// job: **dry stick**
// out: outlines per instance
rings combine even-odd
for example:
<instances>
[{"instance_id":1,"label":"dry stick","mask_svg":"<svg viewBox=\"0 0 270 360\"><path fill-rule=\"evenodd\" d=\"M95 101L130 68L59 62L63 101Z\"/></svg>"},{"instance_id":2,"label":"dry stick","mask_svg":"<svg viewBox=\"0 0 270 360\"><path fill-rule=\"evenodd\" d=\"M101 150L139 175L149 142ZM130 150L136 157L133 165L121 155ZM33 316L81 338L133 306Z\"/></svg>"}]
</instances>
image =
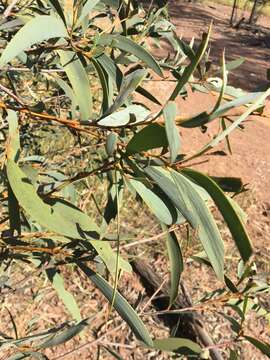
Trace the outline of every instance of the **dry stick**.
<instances>
[{"instance_id":1,"label":"dry stick","mask_svg":"<svg viewBox=\"0 0 270 360\"><path fill-rule=\"evenodd\" d=\"M3 17L6 18L11 15L11 13L13 9L20 0L13 0L10 4L6 9L4 12Z\"/></svg>"},{"instance_id":2,"label":"dry stick","mask_svg":"<svg viewBox=\"0 0 270 360\"><path fill-rule=\"evenodd\" d=\"M138 240L131 243L126 244L122 246L121 245L121 249L125 248L129 248L134 246L144 244L150 242L155 241L164 236L169 232L171 232L177 230L179 227L179 225L175 225L177 226L172 227L168 230L157 235L152 236L152 237L141 240Z\"/></svg>"},{"instance_id":3,"label":"dry stick","mask_svg":"<svg viewBox=\"0 0 270 360\"><path fill-rule=\"evenodd\" d=\"M168 315L164 313L161 319L171 330L176 326L178 326L174 337L186 337L195 341L199 339L199 342L205 347L214 345L212 339L204 328L203 324L203 320L200 314L196 313L186 312L181 315L177 314ZM151 267L142 260L133 260L132 265L134 270L139 276L148 296L152 296L152 293L156 291L162 281L161 277L157 273L153 271ZM178 296L172 308L178 308L183 309L188 307L193 308L191 299L182 281L180 284L182 292ZM164 309L168 308L169 302L169 287L167 284L161 292L161 296L153 301L154 306L159 309ZM222 357L217 349L211 349L210 352L213 360L222 360Z\"/></svg>"},{"instance_id":4,"label":"dry stick","mask_svg":"<svg viewBox=\"0 0 270 360\"><path fill-rule=\"evenodd\" d=\"M7 66L7 67L0 69L4 72L32 72L34 71L30 68L25 67L21 67ZM44 73L65 73L65 70L61 69L39 69L39 72Z\"/></svg>"},{"instance_id":5,"label":"dry stick","mask_svg":"<svg viewBox=\"0 0 270 360\"><path fill-rule=\"evenodd\" d=\"M22 106L24 106L24 105L21 99L16 95L9 89L1 84L0 85L0 91L3 91L4 92L11 97Z\"/></svg>"}]
</instances>

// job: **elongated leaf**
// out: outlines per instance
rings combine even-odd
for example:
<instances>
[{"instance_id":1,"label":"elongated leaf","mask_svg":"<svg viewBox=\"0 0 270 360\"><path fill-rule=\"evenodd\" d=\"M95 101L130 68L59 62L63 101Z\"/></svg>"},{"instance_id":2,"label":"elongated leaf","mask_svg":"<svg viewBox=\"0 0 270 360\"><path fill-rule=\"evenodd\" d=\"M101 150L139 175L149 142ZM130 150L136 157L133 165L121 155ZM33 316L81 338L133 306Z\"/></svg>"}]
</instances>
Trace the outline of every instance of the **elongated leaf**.
<instances>
[{"instance_id":1,"label":"elongated leaf","mask_svg":"<svg viewBox=\"0 0 270 360\"><path fill-rule=\"evenodd\" d=\"M228 63L227 62L227 67L226 65L228 71L230 71L234 70L240 66L245 62L245 58L243 57L239 57L238 59L231 61Z\"/></svg>"},{"instance_id":2,"label":"elongated leaf","mask_svg":"<svg viewBox=\"0 0 270 360\"><path fill-rule=\"evenodd\" d=\"M147 205L150 209L157 217L161 222L170 225L175 222L177 217L176 210L156 193L147 187L140 181L134 179L130 179L129 182L130 184L136 191Z\"/></svg>"},{"instance_id":3,"label":"elongated leaf","mask_svg":"<svg viewBox=\"0 0 270 360\"><path fill-rule=\"evenodd\" d=\"M121 85L120 91L119 92L113 104L106 113L112 113L114 112L125 103L126 99L131 95L147 75L147 71L143 69L139 69L131 73L125 77Z\"/></svg>"},{"instance_id":4,"label":"elongated leaf","mask_svg":"<svg viewBox=\"0 0 270 360\"><path fill-rule=\"evenodd\" d=\"M138 86L135 91L149 100L158 105L161 105L160 101L149 91L144 88L140 86Z\"/></svg>"},{"instance_id":5,"label":"elongated leaf","mask_svg":"<svg viewBox=\"0 0 270 360\"><path fill-rule=\"evenodd\" d=\"M46 273L53 286L56 291L58 296L63 302L65 306L73 318L75 320L80 322L81 318L80 310L74 297L70 292L65 289L64 280L63 278L58 271L54 268L46 269Z\"/></svg>"},{"instance_id":6,"label":"elongated leaf","mask_svg":"<svg viewBox=\"0 0 270 360\"><path fill-rule=\"evenodd\" d=\"M105 54L101 54L103 55L98 56L95 60L100 63L100 64L107 73L109 78L115 83L118 89L120 89L122 83L124 78L124 76L118 67L116 63L114 63L112 59ZM135 91L156 104L161 105L161 104L157 98L147 90L141 86L139 85L135 90Z\"/></svg>"},{"instance_id":7,"label":"elongated leaf","mask_svg":"<svg viewBox=\"0 0 270 360\"><path fill-rule=\"evenodd\" d=\"M101 110L102 108L101 115L102 115L107 112L110 105L112 104L113 100L113 89L112 85L109 81L108 77L101 64L93 58L92 60L92 64L93 64L96 70L99 77L100 82L102 89L102 101Z\"/></svg>"},{"instance_id":8,"label":"elongated leaf","mask_svg":"<svg viewBox=\"0 0 270 360\"><path fill-rule=\"evenodd\" d=\"M85 329L89 324L89 319L85 320L83 320L76 324L71 326L64 330L52 336L52 338L47 340L40 345L39 346L40 349L43 349L60 345L61 344L65 343L77 335Z\"/></svg>"},{"instance_id":9,"label":"elongated leaf","mask_svg":"<svg viewBox=\"0 0 270 360\"><path fill-rule=\"evenodd\" d=\"M159 65L150 53L146 51L143 47L134 42L130 39L121 35L104 34L99 37L98 41L98 45L106 46L110 46L134 55L140 60L144 62L147 66L156 72L159 76L163 76L162 72Z\"/></svg>"},{"instance_id":10,"label":"elongated leaf","mask_svg":"<svg viewBox=\"0 0 270 360\"><path fill-rule=\"evenodd\" d=\"M99 229L90 217L71 204L66 201L58 199L47 199L47 203L43 202L41 198L37 194L35 189L30 181L19 167L11 160L7 160L7 173L10 185L20 205L33 220L50 230L70 238L86 240L94 240L90 243L96 250L104 262L110 270L115 269L116 255L111 248L110 244L105 241L93 241L99 238ZM130 265L120 257L119 264L119 268L130 272Z\"/></svg>"},{"instance_id":11,"label":"elongated leaf","mask_svg":"<svg viewBox=\"0 0 270 360\"><path fill-rule=\"evenodd\" d=\"M108 347L104 345L101 346L108 351L113 357L114 358L118 360L124 360L120 355L113 350Z\"/></svg>"},{"instance_id":12,"label":"elongated leaf","mask_svg":"<svg viewBox=\"0 0 270 360\"><path fill-rule=\"evenodd\" d=\"M202 58L207 48L209 42L211 30L212 26L210 26L208 33L203 35L202 41L196 53L194 58L191 61L191 62L185 69L173 92L170 97L170 100L174 101L184 86L188 81L190 77L193 73L195 69L196 69Z\"/></svg>"},{"instance_id":13,"label":"elongated leaf","mask_svg":"<svg viewBox=\"0 0 270 360\"><path fill-rule=\"evenodd\" d=\"M211 141L198 151L196 154L189 157L184 160L190 160L199 156L203 154L209 150L214 147L225 138L234 130L244 121L245 121L248 116L260 106L270 94L270 89L269 89L258 98L257 99L254 104L250 105L246 111L236 120L221 133L218 135Z\"/></svg>"},{"instance_id":14,"label":"elongated leaf","mask_svg":"<svg viewBox=\"0 0 270 360\"><path fill-rule=\"evenodd\" d=\"M222 61L222 75L223 77L222 84L219 96L217 101L213 109L210 114L216 113L214 112L219 109L220 106L223 99L227 84L227 73L225 59L225 51L223 52Z\"/></svg>"},{"instance_id":15,"label":"elongated leaf","mask_svg":"<svg viewBox=\"0 0 270 360\"><path fill-rule=\"evenodd\" d=\"M20 205L30 216L36 222L50 230L62 235L73 238L88 239L97 238L99 229L95 223L88 216L66 201L55 199L51 200L51 205L44 202L42 200L37 194L35 189L22 170L12 160L8 159L7 164L7 174L10 185Z\"/></svg>"},{"instance_id":16,"label":"elongated leaf","mask_svg":"<svg viewBox=\"0 0 270 360\"><path fill-rule=\"evenodd\" d=\"M86 72L80 60L75 53L71 51L67 51L59 50L58 53L59 54L61 63L66 73L71 84L76 97L77 102L79 105L81 117L81 120L89 120L92 115L92 98L90 85L88 77Z\"/></svg>"},{"instance_id":17,"label":"elongated leaf","mask_svg":"<svg viewBox=\"0 0 270 360\"><path fill-rule=\"evenodd\" d=\"M203 245L207 250L207 254L217 275L221 279L223 279L223 244L219 232L210 212L207 207L205 201L204 194L199 191L197 187L193 187L193 183L179 174L175 172L176 177L181 176L181 180L177 179L173 180L173 177L165 170L159 167L149 166L144 169L145 173L153 179L168 196L176 207L191 225L195 229L197 229L200 239Z\"/></svg>"},{"instance_id":18,"label":"elongated leaf","mask_svg":"<svg viewBox=\"0 0 270 360\"><path fill-rule=\"evenodd\" d=\"M254 102L255 101L261 97L262 93L250 93L239 98L229 101L222 105L212 113L208 114L205 112L199 114L188 120L185 120L183 123L179 124L183 127L190 128L201 126L206 124L227 113L228 111L240 106L244 105L250 102ZM259 102L258 105L251 111L255 111L258 107L262 106Z\"/></svg>"},{"instance_id":19,"label":"elongated leaf","mask_svg":"<svg viewBox=\"0 0 270 360\"><path fill-rule=\"evenodd\" d=\"M107 241L92 240L91 243L94 247L107 267L111 274L115 274L116 264L118 260L118 269L121 270L131 273L132 272L132 268L130 264L119 255L118 258L116 252L112 250L110 243Z\"/></svg>"},{"instance_id":20,"label":"elongated leaf","mask_svg":"<svg viewBox=\"0 0 270 360\"><path fill-rule=\"evenodd\" d=\"M191 211L187 208L185 203L183 199L180 195L178 189L173 181L173 180L168 172L160 167L149 166L144 169L145 173L152 179L156 182L156 183L165 193L170 199L175 206L189 223L195 228L197 224L196 219Z\"/></svg>"},{"instance_id":21,"label":"elongated leaf","mask_svg":"<svg viewBox=\"0 0 270 360\"><path fill-rule=\"evenodd\" d=\"M8 114L7 118L9 129L9 135L8 140L9 144L8 149L9 154L7 155L15 161L17 161L19 156L20 150L20 146L18 130L18 121L17 116L15 111L8 110ZM21 223L20 218L19 205L17 200L9 184L8 185L8 205L9 215L10 229L13 233L15 229L19 235L21 232Z\"/></svg>"},{"instance_id":22,"label":"elongated leaf","mask_svg":"<svg viewBox=\"0 0 270 360\"><path fill-rule=\"evenodd\" d=\"M202 350L200 346L194 342L188 339L182 338L169 338L165 339L158 339L153 341L153 348L169 352L173 352L178 354L191 355L200 354Z\"/></svg>"},{"instance_id":23,"label":"elongated leaf","mask_svg":"<svg viewBox=\"0 0 270 360\"><path fill-rule=\"evenodd\" d=\"M114 298L113 306L118 313L127 323L130 327L134 333L137 338L142 341L147 345L152 347L153 343L152 340L144 324L140 318L134 310L129 304L126 300L118 291L114 292L114 290L107 281L93 271L84 264L77 261L76 263L78 266L100 290L111 304Z\"/></svg>"},{"instance_id":24,"label":"elongated leaf","mask_svg":"<svg viewBox=\"0 0 270 360\"><path fill-rule=\"evenodd\" d=\"M66 21L64 13L61 5L58 0L49 0L49 3L57 13L60 17L65 25L66 27Z\"/></svg>"},{"instance_id":25,"label":"elongated leaf","mask_svg":"<svg viewBox=\"0 0 270 360\"><path fill-rule=\"evenodd\" d=\"M98 121L98 125L101 126L112 128L117 127L121 127L130 124L139 123L145 120L146 120L150 113L151 112L144 107L140 105L130 105L124 109L107 116Z\"/></svg>"},{"instance_id":26,"label":"elongated leaf","mask_svg":"<svg viewBox=\"0 0 270 360\"><path fill-rule=\"evenodd\" d=\"M221 115L225 115L228 111L251 102L254 102L261 98L261 97L263 93L259 92L261 93L250 93L228 102L222 105L217 109L209 114L205 112L201 113L190 119L186 120L180 124L182 127L191 128L201 126L212 121L217 118L223 116ZM254 112L257 108L261 106L261 102L259 102L253 109Z\"/></svg>"},{"instance_id":27,"label":"elongated leaf","mask_svg":"<svg viewBox=\"0 0 270 360\"><path fill-rule=\"evenodd\" d=\"M170 152L171 162L174 162L178 154L180 147L180 136L179 131L175 123L176 112L177 110L175 103L171 102L169 102L165 107L163 111L164 116L166 133L168 141Z\"/></svg>"},{"instance_id":28,"label":"elongated leaf","mask_svg":"<svg viewBox=\"0 0 270 360\"><path fill-rule=\"evenodd\" d=\"M225 192L230 192L237 193L242 191L244 186L243 182L242 182L241 178L233 177L220 177L212 176L211 179L216 183L217 183L220 188Z\"/></svg>"},{"instance_id":29,"label":"elongated leaf","mask_svg":"<svg viewBox=\"0 0 270 360\"><path fill-rule=\"evenodd\" d=\"M21 352L14 355L5 360L16 360L29 359L44 360L48 360L48 357L46 355L39 352L29 351L25 351L27 352Z\"/></svg>"},{"instance_id":30,"label":"elongated leaf","mask_svg":"<svg viewBox=\"0 0 270 360\"><path fill-rule=\"evenodd\" d=\"M118 136L116 133L112 132L111 131L107 137L106 142L106 151L109 157L113 155L116 149L117 144Z\"/></svg>"},{"instance_id":31,"label":"elongated leaf","mask_svg":"<svg viewBox=\"0 0 270 360\"><path fill-rule=\"evenodd\" d=\"M138 153L143 151L147 151L155 148L164 147L168 147L168 142L165 129L162 125L156 124L151 124L145 127L133 136L133 137L129 142L126 148L127 153L130 154Z\"/></svg>"},{"instance_id":32,"label":"elongated leaf","mask_svg":"<svg viewBox=\"0 0 270 360\"><path fill-rule=\"evenodd\" d=\"M269 358L270 358L270 344L268 344L265 342L259 340L255 338L248 336L244 336L246 340L247 340L258 349L265 355Z\"/></svg>"},{"instance_id":33,"label":"elongated leaf","mask_svg":"<svg viewBox=\"0 0 270 360\"><path fill-rule=\"evenodd\" d=\"M114 83L117 87L117 88L119 91L124 77L120 69L114 61L105 53L104 53L95 58L95 59L103 68L107 73L109 78L111 78Z\"/></svg>"},{"instance_id":34,"label":"elongated leaf","mask_svg":"<svg viewBox=\"0 0 270 360\"><path fill-rule=\"evenodd\" d=\"M101 0L87 0L84 5L81 12L79 19L76 22L76 26L74 27L78 27L89 14L100 1Z\"/></svg>"},{"instance_id":35,"label":"elongated leaf","mask_svg":"<svg viewBox=\"0 0 270 360\"><path fill-rule=\"evenodd\" d=\"M192 179L206 190L210 195L217 206L228 226L237 247L243 260L247 262L252 254L252 249L251 242L243 224L235 208L232 204L231 200L227 197L216 183L212 179L205 175L191 169L184 169L183 173L188 175Z\"/></svg>"},{"instance_id":36,"label":"elongated leaf","mask_svg":"<svg viewBox=\"0 0 270 360\"><path fill-rule=\"evenodd\" d=\"M62 20L53 16L41 15L43 16L38 16L31 20L19 30L9 43L2 53L0 60L0 67L3 66L13 59L23 51L29 48L33 45L51 38L56 38L67 37L68 33Z\"/></svg>"},{"instance_id":37,"label":"elongated leaf","mask_svg":"<svg viewBox=\"0 0 270 360\"><path fill-rule=\"evenodd\" d=\"M223 281L224 279L224 246L217 226L214 219L205 202L197 191L192 182L182 175L174 171L170 171L180 194L186 204L186 207L190 209L196 218L196 229L198 232L198 236L200 240L218 278Z\"/></svg>"},{"instance_id":38,"label":"elongated leaf","mask_svg":"<svg viewBox=\"0 0 270 360\"><path fill-rule=\"evenodd\" d=\"M57 76L56 77L54 74L53 79L64 92L66 96L70 99L71 103L71 109L73 118L76 118L76 108L79 104L78 105L77 99L73 90L69 84L61 78Z\"/></svg>"},{"instance_id":39,"label":"elongated leaf","mask_svg":"<svg viewBox=\"0 0 270 360\"><path fill-rule=\"evenodd\" d=\"M18 120L16 112L12 110L8 110L7 112L8 114L7 118L9 130L8 141L8 146L7 150L8 152L7 156L16 162L18 160L20 152L20 144L19 135Z\"/></svg>"},{"instance_id":40,"label":"elongated leaf","mask_svg":"<svg viewBox=\"0 0 270 360\"><path fill-rule=\"evenodd\" d=\"M166 231L167 229L167 241L166 241L168 252L170 263L170 307L174 302L178 295L179 286L180 282L181 275L184 269L184 263L180 245L176 236L175 232L171 231L165 226L163 226L163 230Z\"/></svg>"}]
</instances>

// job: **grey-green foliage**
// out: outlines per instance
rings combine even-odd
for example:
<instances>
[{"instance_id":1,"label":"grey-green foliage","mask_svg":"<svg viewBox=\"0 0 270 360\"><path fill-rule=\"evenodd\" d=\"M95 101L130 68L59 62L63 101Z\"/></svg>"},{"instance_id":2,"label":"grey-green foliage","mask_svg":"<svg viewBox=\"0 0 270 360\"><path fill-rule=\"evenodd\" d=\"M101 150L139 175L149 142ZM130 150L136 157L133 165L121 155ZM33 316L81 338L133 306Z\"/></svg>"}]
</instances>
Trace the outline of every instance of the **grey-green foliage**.
<instances>
[{"instance_id":1,"label":"grey-green foliage","mask_svg":"<svg viewBox=\"0 0 270 360\"><path fill-rule=\"evenodd\" d=\"M19 3L11 17L1 20L0 35L5 45L0 56L1 83L3 131L8 140L1 143L2 158L6 157L5 166L1 171L1 191L9 196L3 198L3 212L9 221L2 235L3 247L7 249L7 259L12 255L8 249L10 242L16 240L13 250L18 256L16 261L28 259L33 266L41 267L49 263L45 273L73 318L78 322L65 329L55 327L50 331L19 339L3 338L0 342L1 347L20 346L32 342L36 343L35 351L18 352L13 358L42 357L41 349L64 343L92 324L90 319L81 320L80 310L74 295L70 293L66 285L63 272L58 269L59 264L79 268L103 294L140 341L141 346L182 354L204 354L204 349L189 340L179 338L153 339L142 319L115 287L122 272L131 272L131 267L125 255L120 254L121 242L125 240L121 233L121 210L125 205L123 191L130 191L138 201L143 201L160 223L166 237L170 275L170 306L175 302L186 259L177 232L171 226L190 226L204 249L203 255L193 256L193 260L213 270L223 286L221 294L229 290L235 295L240 284L251 277L250 262L252 246L243 221L243 214L233 199L218 186L230 188L233 178L215 179L186 167L187 160L199 157L230 135L231 131L237 129L253 111L261 111L269 92L247 94L227 85L228 72L243 63L243 58L227 64L223 54L220 87L204 83L208 75L204 60L208 60L207 51L211 34L211 24L196 49L193 42L187 44L177 36L170 21L164 18L164 8L142 13L136 1L113 0L75 1L71 12L63 1L53 0L48 2L38 1L29 11ZM247 106L247 110L228 127L224 126L214 138L194 155L182 153L179 125L188 128L199 128L226 115L228 111L241 105ZM219 209L237 247L245 269L236 286L227 276L224 269L225 255L223 241L216 221L210 209L212 202ZM207 92L209 87L220 94L214 108L190 118L183 119L175 101L180 96L186 96L188 85L194 90ZM144 86L153 77L163 82L165 74L173 79L174 87L164 104ZM156 41L166 38L174 48L176 56L172 59L156 59L147 46L147 38L152 36ZM268 356L269 344L243 334L242 323L226 318L233 323L240 339L250 342ZM49 141L58 135L56 143L63 141L52 156L54 149L46 151L39 147L42 131L49 133ZM80 152L79 159L86 153L83 169L78 160L78 156L72 152L67 154L63 126L69 129L68 141ZM96 197L97 189L89 189L89 178L95 178L98 184L107 188L107 198L105 202ZM90 211L80 209L77 200L83 201L83 189L89 191L93 198ZM31 239L38 230L41 238L35 247L31 242L24 242L21 233ZM111 284L98 273L102 265L107 269L112 279ZM155 113L145 105L146 101L160 107ZM241 311L241 302L233 307L238 314ZM252 289L263 289L253 280ZM247 285L246 296L255 296ZM12 89L8 90L5 85L12 79ZM110 224L114 222L116 229L111 234ZM134 93L140 94L140 100L134 100ZM230 101L224 100L224 95L233 96ZM34 164L38 164L38 170L33 170ZM60 253L61 263L56 259ZM260 314L265 314L260 307ZM5 125L7 119L8 133Z\"/></svg>"}]
</instances>

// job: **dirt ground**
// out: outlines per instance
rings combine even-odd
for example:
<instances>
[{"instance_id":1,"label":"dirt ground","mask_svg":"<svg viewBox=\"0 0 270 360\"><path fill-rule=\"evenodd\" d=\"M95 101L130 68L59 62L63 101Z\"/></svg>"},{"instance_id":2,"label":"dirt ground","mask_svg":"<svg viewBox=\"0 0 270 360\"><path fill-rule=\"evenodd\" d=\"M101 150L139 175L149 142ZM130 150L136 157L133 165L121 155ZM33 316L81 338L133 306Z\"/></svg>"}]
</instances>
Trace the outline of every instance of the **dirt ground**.
<instances>
[{"instance_id":1,"label":"dirt ground","mask_svg":"<svg viewBox=\"0 0 270 360\"><path fill-rule=\"evenodd\" d=\"M177 29L178 34L187 40L206 30L211 20L213 20L212 47L211 56L217 64L220 60L222 52L225 47L227 60L233 60L239 57L245 57L246 61L237 69L233 73L229 78L230 84L253 92L257 87L269 84L266 79L266 72L270 65L269 61L270 55L270 44L264 39L270 38L270 19L264 16L259 17L258 25L264 30L264 35L259 36L243 29L236 30L229 27L229 20L232 8L211 2L204 4L182 4L178 1L173 1L170 8L170 14ZM237 176L242 178L244 183L248 183L256 201L249 209L251 231L254 236L254 243L259 248L264 245L269 252L270 246L269 226L270 217L270 107L268 103L265 110L265 118L251 118L246 123L244 131L235 131L230 138L233 155L229 155L224 144L219 146L218 150L224 150L228 155L209 160L209 162L199 167L211 175L222 176ZM210 101L200 94L198 98L190 96L184 104L179 104L183 112L189 113L192 108L192 114L208 108ZM198 131L186 130L183 133L183 146L188 150L196 150L205 140L205 136Z\"/></svg>"},{"instance_id":2,"label":"dirt ground","mask_svg":"<svg viewBox=\"0 0 270 360\"><path fill-rule=\"evenodd\" d=\"M211 175L220 176L240 176L250 189L248 195L239 201L248 214L248 226L256 251L265 261L269 261L270 237L270 108L268 104L264 118L252 117L245 123L245 131L235 131L230 138L233 154L229 154L225 145L221 144L216 150L222 150L227 154L222 156L216 155L204 157L208 161L195 167ZM266 69L270 68L269 59L270 51L268 39L265 34L256 34L252 37L247 30L234 30L229 27L230 8L210 2L206 4L185 3L175 0L170 3L170 15L179 35L189 41L193 36L198 38L201 33L206 30L211 20L215 21L211 44L212 48L211 55L215 64L219 63L223 49L226 48L227 60L232 60L243 56L247 61L229 77L232 84L253 92L258 86L266 85ZM98 340L117 350L123 359L147 360L168 359L167 355L148 352L136 348L136 344L127 327L122 325L117 316L113 315L109 323L104 326L109 307L96 290L91 287L86 279L69 284L68 288L76 295L78 303L82 310L82 315L86 317L96 313L91 321L93 325L83 339L77 338L58 348L45 352L51 360L63 359L68 360L81 358L83 360L96 359ZM33 284L24 282L25 288L5 299L1 312L2 322L10 323L5 307L12 308L14 317L20 325L18 329L19 335L23 335L24 330L34 314L36 314L30 329L38 331L37 323L48 327L67 320L66 312L51 287L38 277ZM199 130L181 129L183 152L195 152L215 134L216 125L211 125L205 135ZM195 114L212 106L217 98L201 94L191 94L187 100L177 100L179 114ZM143 296L143 289L135 275L125 277L120 285L122 293L133 303L138 303L140 309L147 305L148 299ZM203 286L206 292L216 285L211 275L202 275L199 266L188 283L193 289L193 296L198 298L199 289ZM170 82L149 82L149 90L161 100L165 101L171 89ZM226 339L228 328L222 323L215 325L216 319L206 314L205 319L213 329L213 336L217 341ZM137 250L143 256L154 249L156 253L153 265L162 269L164 265L158 245L149 242L149 248L142 247ZM261 360L267 358L247 345L242 351L241 360ZM144 209L136 212L128 214L138 230L137 238L146 237L140 222ZM155 323L154 319L149 319L147 325L152 334L161 337L167 335L167 329L160 324ZM256 329L256 334L270 337L266 326L251 319L249 323L250 332ZM270 19L261 16L259 23L263 26L264 33L270 33ZM33 301L34 296L40 296L34 291L41 286L44 297L42 305ZM114 358L102 348L100 359L104 360ZM150 235L157 231L155 221L149 220ZM7 353L0 354L0 360L7 360ZM171 50L164 44L162 51L165 53ZM12 332L12 326L4 332ZM24 272L29 271L26 265ZM21 307L16 308L19 302ZM128 228L128 223L124 225Z\"/></svg>"}]
</instances>

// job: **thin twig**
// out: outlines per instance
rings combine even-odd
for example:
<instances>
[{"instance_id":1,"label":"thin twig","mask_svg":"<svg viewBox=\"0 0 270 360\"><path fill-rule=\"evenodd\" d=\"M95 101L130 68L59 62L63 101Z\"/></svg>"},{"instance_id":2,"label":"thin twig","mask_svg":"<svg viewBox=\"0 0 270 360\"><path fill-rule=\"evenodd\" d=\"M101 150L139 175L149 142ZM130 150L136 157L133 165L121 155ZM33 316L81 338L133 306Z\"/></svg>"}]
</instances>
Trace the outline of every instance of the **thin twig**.
<instances>
[{"instance_id":1,"label":"thin twig","mask_svg":"<svg viewBox=\"0 0 270 360\"><path fill-rule=\"evenodd\" d=\"M171 232L177 230L179 227L179 225L175 225L168 230L157 235L152 236L152 237L140 240L135 241L131 243L126 244L122 246L121 245L121 249L125 248L129 248L134 246L144 244L150 242L155 241L161 238L167 234L169 232Z\"/></svg>"},{"instance_id":2,"label":"thin twig","mask_svg":"<svg viewBox=\"0 0 270 360\"><path fill-rule=\"evenodd\" d=\"M13 9L20 0L13 0L10 4L5 10L3 16L5 18L6 18L10 16Z\"/></svg>"},{"instance_id":3,"label":"thin twig","mask_svg":"<svg viewBox=\"0 0 270 360\"><path fill-rule=\"evenodd\" d=\"M20 98L16 95L9 89L1 84L0 85L0 91L3 91L4 92L11 97L22 106L24 107L25 106Z\"/></svg>"}]
</instances>

